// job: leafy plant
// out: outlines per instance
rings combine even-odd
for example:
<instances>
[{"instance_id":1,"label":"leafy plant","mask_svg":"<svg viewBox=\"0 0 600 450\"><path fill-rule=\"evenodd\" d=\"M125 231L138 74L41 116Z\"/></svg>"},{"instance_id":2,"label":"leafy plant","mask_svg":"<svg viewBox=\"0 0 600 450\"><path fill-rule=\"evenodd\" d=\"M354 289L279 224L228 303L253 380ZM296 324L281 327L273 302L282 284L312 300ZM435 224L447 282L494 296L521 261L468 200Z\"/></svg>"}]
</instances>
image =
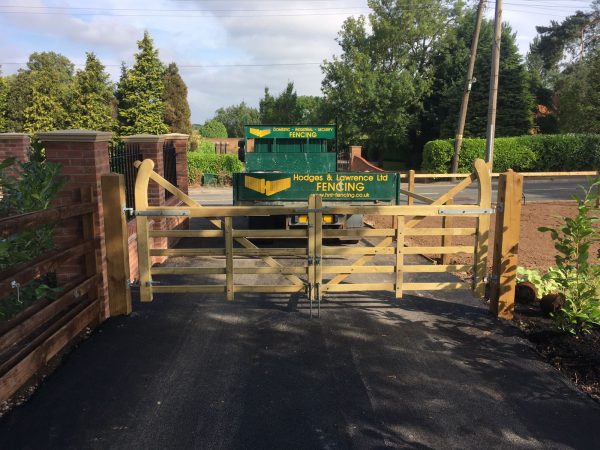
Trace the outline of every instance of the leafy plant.
<instances>
[{"instance_id":1,"label":"leafy plant","mask_svg":"<svg viewBox=\"0 0 600 450\"><path fill-rule=\"evenodd\" d=\"M558 291L560 287L553 277L554 277L555 268L550 268L546 274L542 275L536 269L529 269L519 266L517 269L517 281L522 282L526 281L532 283L536 289L538 298L540 298L547 294L553 293Z\"/></svg>"},{"instance_id":2,"label":"leafy plant","mask_svg":"<svg viewBox=\"0 0 600 450\"><path fill-rule=\"evenodd\" d=\"M195 183L199 182L203 174L210 173L218 175L224 180L229 178L233 172L241 172L243 169L243 164L238 160L237 155L227 154L220 154L196 152L188 152L188 174L190 183Z\"/></svg>"},{"instance_id":3,"label":"leafy plant","mask_svg":"<svg viewBox=\"0 0 600 450\"><path fill-rule=\"evenodd\" d=\"M0 217L47 209L64 184L66 180L60 177L61 165L48 163L38 159L23 163L17 163L14 158L10 158L0 163L0 188L2 192L2 197L0 201ZM11 267L27 262L54 248L53 231L52 225L45 225L35 229L22 231L0 240L0 273ZM33 303L42 299L54 299L57 293L55 277L51 274L47 274L30 283L19 288L19 293L15 292L0 301L0 320L6 320Z\"/></svg>"},{"instance_id":4,"label":"leafy plant","mask_svg":"<svg viewBox=\"0 0 600 450\"><path fill-rule=\"evenodd\" d=\"M557 326L563 331L575 334L580 331L588 332L593 325L600 326L600 265L598 261L599 254L594 257L590 255L591 246L595 243L600 241L600 233L597 224L600 220L597 213L596 200L598 196L595 192L600 184L600 178L590 185L589 189L584 189L583 198L576 198L578 209L577 215L572 218L565 216L563 225L557 228L540 227L538 231L549 232L555 243L555 248L559 253L555 256L556 270L551 272L552 279L557 282L566 298L566 302L562 309L553 315Z\"/></svg>"}]
</instances>

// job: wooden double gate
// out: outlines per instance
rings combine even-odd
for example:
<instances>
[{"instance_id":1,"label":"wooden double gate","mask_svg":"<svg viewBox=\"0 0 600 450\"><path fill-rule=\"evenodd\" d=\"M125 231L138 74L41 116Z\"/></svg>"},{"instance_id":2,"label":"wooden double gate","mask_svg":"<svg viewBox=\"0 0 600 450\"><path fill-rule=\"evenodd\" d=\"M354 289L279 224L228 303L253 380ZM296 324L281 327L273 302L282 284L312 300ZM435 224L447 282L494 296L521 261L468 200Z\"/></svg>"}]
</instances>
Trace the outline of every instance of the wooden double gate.
<instances>
[{"instance_id":1,"label":"wooden double gate","mask_svg":"<svg viewBox=\"0 0 600 450\"><path fill-rule=\"evenodd\" d=\"M324 205L320 196L311 194L306 206L244 206L214 207L201 205L153 171L153 161L146 160L138 165L135 193L141 301L151 301L154 293L225 293L227 300L233 300L236 293L306 293L312 309L313 301L319 304L323 295L336 292L392 291L398 299L407 291L424 291L454 289L470 289L479 297L484 297L486 279L491 207L491 180L487 165L481 160L476 160L474 172L436 199L402 191L424 203L417 205L382 206ZM355 214L389 216L391 226L381 229L328 229L323 226L323 214ZM308 215L307 227L290 230L272 229L251 230L245 225L245 217L271 215ZM211 229L151 230L148 222L172 217L204 218ZM407 255L430 254L450 255L459 253L472 255L472 264L408 264ZM470 243L465 245L407 246L406 238L416 236L471 236ZM154 181L180 199L184 206L154 207L148 205L148 184ZM475 224L469 227L418 227L426 217L473 216ZM478 201L473 204L452 204L455 197L473 182L478 186ZM194 242L184 248L152 248L153 238L192 238L182 242ZM191 257L191 263L152 266L152 257ZM172 282L178 275L195 276L191 279L209 279L212 283L200 284ZM335 238L360 240L361 245L326 245ZM406 282L404 275L409 273L428 274L427 281ZM467 282L453 277L448 281L448 273L467 273L472 276ZM295 245L272 246L274 243L294 241ZM354 274L370 274L357 281L351 279ZM446 274L441 281L430 281L436 274ZM271 245L258 246L266 239L273 239ZM242 282L248 275L255 276L250 282ZM363 282L365 277L375 281ZM380 279L386 273L387 281Z\"/></svg>"}]
</instances>

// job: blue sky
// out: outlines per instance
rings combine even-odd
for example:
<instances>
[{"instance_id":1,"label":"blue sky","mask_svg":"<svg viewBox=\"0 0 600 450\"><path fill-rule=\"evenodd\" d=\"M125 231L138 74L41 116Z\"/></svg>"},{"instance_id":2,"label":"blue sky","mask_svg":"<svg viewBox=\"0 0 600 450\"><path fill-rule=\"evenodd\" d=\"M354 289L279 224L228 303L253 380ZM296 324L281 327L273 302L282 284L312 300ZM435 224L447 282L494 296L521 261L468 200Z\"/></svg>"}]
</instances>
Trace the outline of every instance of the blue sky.
<instances>
[{"instance_id":1,"label":"blue sky","mask_svg":"<svg viewBox=\"0 0 600 450\"><path fill-rule=\"evenodd\" d=\"M34 51L54 51L65 55L76 65L84 64L86 51L94 51L106 66L114 81L118 79L121 61L132 64L137 42L146 28L153 37L163 63L176 62L188 87L193 122L200 123L212 116L217 108L245 101L256 107L266 85L274 92L280 92L289 81L293 81L300 95L319 95L322 76L319 63L339 52L334 40L345 18L350 15L368 14L367 0L315 0L309 1L275 0L92 0L88 1L62 0L0 0L0 64L3 74L15 73ZM535 26L548 24L552 20L560 20L578 10L587 10L592 0L505 0L504 17L516 33L520 50L524 54L536 33ZM487 17L493 17L494 2L488 2Z\"/></svg>"}]
</instances>

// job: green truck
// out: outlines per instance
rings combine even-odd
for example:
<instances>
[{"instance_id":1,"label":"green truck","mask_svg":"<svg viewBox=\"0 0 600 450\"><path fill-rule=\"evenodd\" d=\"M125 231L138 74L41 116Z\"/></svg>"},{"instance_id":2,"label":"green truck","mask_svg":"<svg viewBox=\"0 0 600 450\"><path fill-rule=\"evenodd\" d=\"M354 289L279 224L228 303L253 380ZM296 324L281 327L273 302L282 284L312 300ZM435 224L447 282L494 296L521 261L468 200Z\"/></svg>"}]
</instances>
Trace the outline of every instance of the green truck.
<instances>
[{"instance_id":1,"label":"green truck","mask_svg":"<svg viewBox=\"0 0 600 450\"><path fill-rule=\"evenodd\" d=\"M244 140L240 146L240 159L246 164L245 173L233 173L233 197L234 205L285 205L306 203L310 194L321 194L324 205L336 202L349 202L353 204L398 204L400 184L396 173L374 172L350 172L338 170L337 131L335 125L246 125ZM263 218L261 223L251 223L250 226L258 228L283 227L287 229L306 224L307 216L298 215ZM323 214L323 226L341 228L363 227L362 216L337 216ZM247 151L249 139L254 141L253 151Z\"/></svg>"}]
</instances>

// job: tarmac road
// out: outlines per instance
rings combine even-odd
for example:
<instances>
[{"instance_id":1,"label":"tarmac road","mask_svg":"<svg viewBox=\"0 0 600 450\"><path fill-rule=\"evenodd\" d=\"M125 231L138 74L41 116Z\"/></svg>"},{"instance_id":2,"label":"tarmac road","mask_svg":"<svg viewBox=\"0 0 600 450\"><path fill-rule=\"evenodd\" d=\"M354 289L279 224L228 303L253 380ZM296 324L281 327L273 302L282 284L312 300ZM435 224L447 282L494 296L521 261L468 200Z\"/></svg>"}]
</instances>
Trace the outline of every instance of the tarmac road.
<instances>
[{"instance_id":1,"label":"tarmac road","mask_svg":"<svg viewBox=\"0 0 600 450\"><path fill-rule=\"evenodd\" d=\"M593 449L600 441L600 405L571 386L561 374L541 360L515 327L491 317L482 303L461 291L407 296L398 302L387 293L361 293L332 296L322 306L321 318L309 318L307 302L299 295L236 295L236 301L227 303L221 294L157 295L152 303L135 304L132 316L110 319L68 356L64 364L39 389L32 398L0 421L0 449L254 449L505 448L509 449L560 448ZM250 277L236 282L262 284L266 281ZM185 276L188 283L205 283L210 280ZM216 258L206 258L204 265L224 263ZM171 258L167 264L184 265L180 258Z\"/></svg>"},{"instance_id":2,"label":"tarmac road","mask_svg":"<svg viewBox=\"0 0 600 450\"><path fill-rule=\"evenodd\" d=\"M588 186L588 179L583 177L533 178L527 177L524 183L525 202L542 202L571 200L574 195L580 195L582 191L580 186ZM231 188L198 187L189 189L191 196L202 204L211 205L232 205L232 192ZM417 183L415 189L417 193L434 199L440 196L456 184L448 181L441 181L433 183ZM474 203L477 197L477 187L474 183L457 196L457 202ZM492 201L496 201L497 195L496 188L498 179L494 177ZM406 203L406 197L402 196L402 201ZM406 190L406 182L401 185ZM414 204L420 204L416 200Z\"/></svg>"}]
</instances>

